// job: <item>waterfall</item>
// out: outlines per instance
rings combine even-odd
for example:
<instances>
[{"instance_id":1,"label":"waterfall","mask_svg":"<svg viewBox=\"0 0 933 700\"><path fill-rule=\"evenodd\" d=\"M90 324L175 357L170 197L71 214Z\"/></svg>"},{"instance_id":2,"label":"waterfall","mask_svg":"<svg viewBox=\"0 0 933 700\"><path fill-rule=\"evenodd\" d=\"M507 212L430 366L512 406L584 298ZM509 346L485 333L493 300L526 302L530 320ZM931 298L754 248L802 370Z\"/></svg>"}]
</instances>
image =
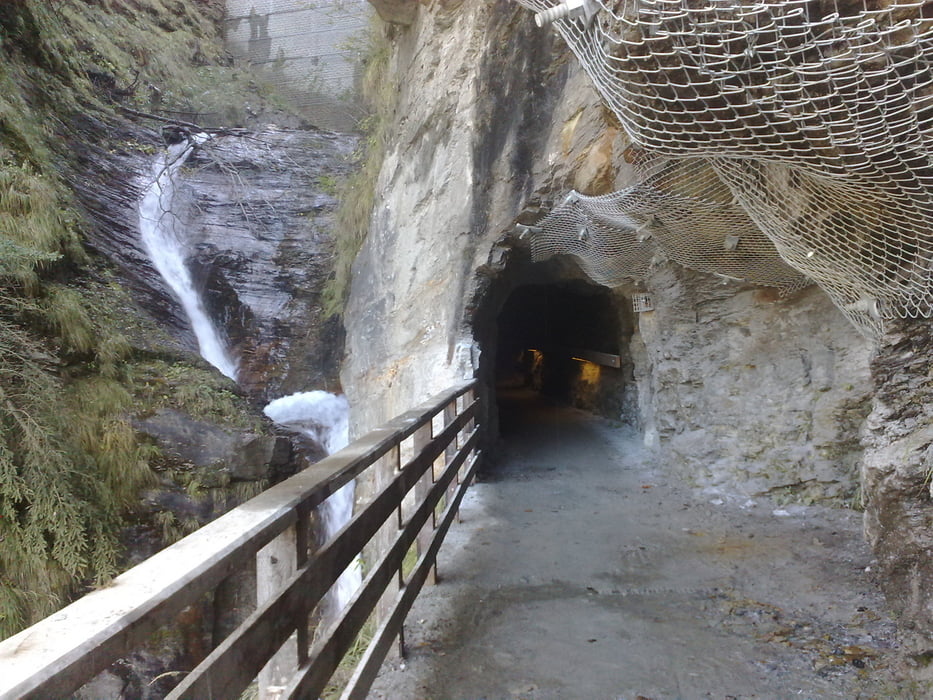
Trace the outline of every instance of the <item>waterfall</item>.
<instances>
[{"instance_id":1,"label":"waterfall","mask_svg":"<svg viewBox=\"0 0 933 700\"><path fill-rule=\"evenodd\" d=\"M304 433L323 446L329 455L348 445L348 417L349 405L345 397L318 390L308 392L302 392L279 398L269 403L264 409L264 413L276 423ZM323 535L326 541L332 538L352 518L355 486L354 481L350 481L321 504ZM362 578L361 565L358 558L341 574L330 593L330 602L333 610L338 611L343 609L361 585Z\"/></svg>"},{"instance_id":2,"label":"waterfall","mask_svg":"<svg viewBox=\"0 0 933 700\"><path fill-rule=\"evenodd\" d=\"M209 317L186 264L184 229L183 223L172 208L174 196L174 176L197 145L208 139L208 135L200 134L187 141L172 145L152 165L152 182L146 190L139 204L139 218L142 241L155 267L178 298L190 321L198 342L201 356L229 378L236 379L237 366L227 351L223 339ZM320 444L330 454L343 448L348 443L348 403L345 397L322 391L309 391L282 397L269 403L264 410L267 416L277 423L305 434ZM333 537L352 517L355 484L351 481L329 497L321 506L321 519L325 540ZM331 610L341 611L359 587L362 579L360 561L356 560L341 574L329 595Z\"/></svg>"},{"instance_id":3,"label":"waterfall","mask_svg":"<svg viewBox=\"0 0 933 700\"><path fill-rule=\"evenodd\" d=\"M171 146L154 161L152 168L152 180L139 203L139 217L141 238L154 266L177 297L189 319L198 342L201 356L231 380L236 378L237 366L227 351L224 341L213 324L193 283L190 271L185 262L184 226L172 209L174 197L174 176L197 145L208 139L207 135L199 134L191 139Z\"/></svg>"}]
</instances>

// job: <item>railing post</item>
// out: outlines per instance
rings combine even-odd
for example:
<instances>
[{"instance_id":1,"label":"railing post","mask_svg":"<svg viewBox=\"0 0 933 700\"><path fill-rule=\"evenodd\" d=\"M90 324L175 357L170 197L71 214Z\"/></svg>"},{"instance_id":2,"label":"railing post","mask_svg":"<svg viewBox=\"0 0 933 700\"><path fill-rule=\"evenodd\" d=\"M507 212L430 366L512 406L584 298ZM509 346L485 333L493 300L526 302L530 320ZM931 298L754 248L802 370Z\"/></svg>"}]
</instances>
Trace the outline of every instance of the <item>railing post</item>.
<instances>
[{"instance_id":1,"label":"railing post","mask_svg":"<svg viewBox=\"0 0 933 700\"><path fill-rule=\"evenodd\" d=\"M444 423L445 427L449 425L455 421L458 414L457 399L454 399L444 407ZM459 433L445 449L445 466L452 461L457 452L459 437ZM445 498L446 503L450 503L455 495L459 481L459 472L457 478L450 482ZM456 523L460 522L459 509L456 514Z\"/></svg>"},{"instance_id":2,"label":"railing post","mask_svg":"<svg viewBox=\"0 0 933 700\"><path fill-rule=\"evenodd\" d=\"M295 526L296 530L295 544L296 548L296 568L304 567L308 563L311 547L311 508L304 504L300 504L296 510L297 518ZM303 665L307 662L310 645L309 622L309 611L303 613L297 623L297 665Z\"/></svg>"},{"instance_id":3,"label":"railing post","mask_svg":"<svg viewBox=\"0 0 933 700\"><path fill-rule=\"evenodd\" d=\"M399 446L395 445L374 465L375 489L376 494L380 493L392 480L399 468L400 451ZM395 517L390 517L382 526L374 539L376 547L375 560L387 552L399 529L399 516L397 512ZM381 623L387 616L400 589L399 576L388 584L376 608L376 614L377 622ZM403 651L403 644L400 638L399 650L401 656Z\"/></svg>"},{"instance_id":4,"label":"railing post","mask_svg":"<svg viewBox=\"0 0 933 700\"><path fill-rule=\"evenodd\" d=\"M292 525L256 553L257 605L261 605L269 599L274 598L297 568L298 526ZM278 700L298 666L298 647L297 634L292 634L279 650L267 663L259 675L259 700Z\"/></svg>"},{"instance_id":5,"label":"railing post","mask_svg":"<svg viewBox=\"0 0 933 700\"><path fill-rule=\"evenodd\" d=\"M420 454L430 442L432 438L432 423L430 419L413 434L413 445L415 454ZM421 504L430 490L434 480L434 472L433 465L430 465L415 486L415 502ZM424 526L417 539L417 552L420 557L428 548L433 538L433 516ZM436 584L436 566L431 569L426 582L430 585Z\"/></svg>"},{"instance_id":6,"label":"railing post","mask_svg":"<svg viewBox=\"0 0 933 700\"><path fill-rule=\"evenodd\" d=\"M474 403L477 397L477 391L475 386L466 392L462 397L464 411L470 404ZM468 420L465 425L461 435L469 436L477 428L476 421L475 414ZM467 466L470 460L466 460L464 464L461 468L461 473L468 468ZM475 454L475 449L473 453Z\"/></svg>"},{"instance_id":7,"label":"railing post","mask_svg":"<svg viewBox=\"0 0 933 700\"><path fill-rule=\"evenodd\" d=\"M214 590L213 601L212 647L216 647L239 626L254 609L256 600L256 580L255 559L252 559L250 564L221 581Z\"/></svg>"}]
</instances>

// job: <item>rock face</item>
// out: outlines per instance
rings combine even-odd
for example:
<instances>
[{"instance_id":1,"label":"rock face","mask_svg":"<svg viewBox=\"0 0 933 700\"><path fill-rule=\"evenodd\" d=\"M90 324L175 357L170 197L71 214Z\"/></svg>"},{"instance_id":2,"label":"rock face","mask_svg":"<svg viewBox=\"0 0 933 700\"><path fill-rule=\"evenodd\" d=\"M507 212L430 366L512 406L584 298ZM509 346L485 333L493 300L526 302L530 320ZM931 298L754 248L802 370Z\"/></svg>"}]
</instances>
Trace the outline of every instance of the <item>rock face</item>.
<instances>
[{"instance_id":1,"label":"rock face","mask_svg":"<svg viewBox=\"0 0 933 700\"><path fill-rule=\"evenodd\" d=\"M642 343L645 351L636 367L647 444L658 448L672 467L686 482L728 494L747 496L770 494L779 498L807 502L840 497L850 502L855 494L860 454L859 428L868 410L869 389L868 364L870 346L815 286L782 300L772 289L738 289L717 279L667 264L656 269L645 284L652 295L655 309L640 315L635 343Z\"/></svg>"},{"instance_id":2,"label":"rock face","mask_svg":"<svg viewBox=\"0 0 933 700\"><path fill-rule=\"evenodd\" d=\"M512 222L537 184L532 169L551 128L555 97L569 70L552 65L554 42L549 32L535 32L530 20L519 23L520 9L504 1L490 4L467 3L451 8L439 5L421 9L412 26L397 35L392 68L401 85L394 133L376 186L377 196L368 240L356 260L345 321L348 326L347 355L342 376L354 414L356 432L374 426L473 372L470 349L474 341L468 319L475 271L487 264L492 244ZM588 91L578 76L577 88Z\"/></svg>"},{"instance_id":3,"label":"rock face","mask_svg":"<svg viewBox=\"0 0 933 700\"><path fill-rule=\"evenodd\" d=\"M625 186L633 174L624 159L625 136L603 108L587 79L550 32L536 29L528 12L504 2L424 7L410 29L397 34L394 59L402 87L396 127L378 182L370 235L356 262L346 319L348 352L343 374L358 434L475 371L481 376L487 398L493 397L499 340L496 320L515 290L530 284L561 284L584 277L572 262L531 263L516 232L516 222L533 224L572 188L595 195ZM632 287L614 290L622 330L616 344L628 373L603 372L598 383L577 382L575 401L643 428L647 443L687 482L740 498L767 493L789 499L851 498L856 489L858 427L867 411L869 343L855 333L825 296L815 288L788 298L691 272L658 258L640 290L655 296L655 311L632 316Z\"/></svg>"},{"instance_id":4,"label":"rock face","mask_svg":"<svg viewBox=\"0 0 933 700\"><path fill-rule=\"evenodd\" d=\"M321 312L320 296L330 270L333 251L333 219L337 181L351 166L356 137L319 131L285 131L269 128L262 131L215 137L193 153L179 187L179 206L183 208L192 252L191 269L205 291L209 313L225 327L235 356L239 359L238 383L253 395L270 398L300 390L334 389L342 347L342 329L337 319L325 320Z\"/></svg>"},{"instance_id":5,"label":"rock face","mask_svg":"<svg viewBox=\"0 0 933 700\"><path fill-rule=\"evenodd\" d=\"M358 137L314 130L292 131L270 128L260 131L238 130L232 134L215 136L192 153L177 179L174 205L184 225L189 251L188 264L196 283L203 289L209 313L222 326L240 365L239 384L253 396L267 398L306 389L336 389L338 366L342 350L343 331L337 318L327 322L320 312L320 294L329 272L333 249L333 217L338 179L351 168ZM90 245L118 265L123 279L150 317L167 330L179 349L197 352L197 342L182 310L151 263L139 237L137 203L142 192L153 179L151 155L124 146L109 153L90 144L80 191L84 204L97 225L91 232ZM125 142L141 144L153 152L163 147L157 133L126 130Z\"/></svg>"},{"instance_id":6,"label":"rock face","mask_svg":"<svg viewBox=\"0 0 933 700\"><path fill-rule=\"evenodd\" d=\"M75 178L76 193L92 224L88 231L87 243L94 250L112 262L119 271L120 280L131 292L133 297L140 305L140 311L167 332L166 340L178 350L197 352L197 342L182 309L152 264L140 237L138 203L145 189L153 180L153 154L166 146L160 134L144 128L123 124L111 135L111 141L82 143L78 154L80 177ZM141 335L133 340L143 345L149 341Z\"/></svg>"},{"instance_id":7,"label":"rock face","mask_svg":"<svg viewBox=\"0 0 933 700\"><path fill-rule=\"evenodd\" d=\"M930 379L930 358L933 353L933 337L928 320L895 323L884 338L870 367L876 386L870 413L864 427L865 456L862 465L862 485L865 503L865 533L877 556L881 582L890 602L899 616L906 650L913 658L923 676L932 677L929 664L933 654L933 600L929 597L933 586L933 504L931 500L931 473L933 467L933 395Z\"/></svg>"},{"instance_id":8,"label":"rock face","mask_svg":"<svg viewBox=\"0 0 933 700\"><path fill-rule=\"evenodd\" d=\"M138 428L155 439L158 444L171 451L183 462L195 468L213 468L225 472L231 480L256 481L269 476L268 467L284 467L288 463L291 451L285 438L246 431L237 431L220 426L213 422L193 419L186 414L176 410L165 408L138 422Z\"/></svg>"},{"instance_id":9,"label":"rock face","mask_svg":"<svg viewBox=\"0 0 933 700\"><path fill-rule=\"evenodd\" d=\"M375 7L380 16L385 22L404 25L410 25L413 21L417 13L418 3L413 0L373 0L371 4Z\"/></svg>"}]
</instances>

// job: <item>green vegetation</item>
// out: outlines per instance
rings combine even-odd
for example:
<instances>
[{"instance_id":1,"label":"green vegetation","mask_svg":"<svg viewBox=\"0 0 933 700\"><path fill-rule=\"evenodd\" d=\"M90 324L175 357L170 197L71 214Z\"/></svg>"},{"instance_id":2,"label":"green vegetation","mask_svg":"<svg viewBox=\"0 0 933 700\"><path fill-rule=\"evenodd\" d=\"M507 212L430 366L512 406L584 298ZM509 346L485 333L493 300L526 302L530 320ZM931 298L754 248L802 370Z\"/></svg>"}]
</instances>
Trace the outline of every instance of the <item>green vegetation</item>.
<instances>
[{"instance_id":1,"label":"green vegetation","mask_svg":"<svg viewBox=\"0 0 933 700\"><path fill-rule=\"evenodd\" d=\"M371 114L360 122L364 137L357 155L359 168L338 187L337 231L334 267L334 276L324 291L324 311L329 316L342 313L349 292L351 266L368 233L376 192L376 182L381 168L396 105L398 91L390 69L391 45L385 25L374 15L366 40L366 49L363 54L364 75L362 93Z\"/></svg>"},{"instance_id":2,"label":"green vegetation","mask_svg":"<svg viewBox=\"0 0 933 700\"><path fill-rule=\"evenodd\" d=\"M63 409L70 394L59 368L64 352L93 353L88 318L73 294L60 285L44 285L41 280L67 262L83 260L69 207L67 191L54 172L45 115L26 100L32 86L28 73L59 59L37 37L41 23L26 7L14 6L0 11L0 33L6 60L0 60L0 367L0 570L0 636L5 636L56 608L75 580L90 579L99 583L114 571L116 556L114 500L92 469L93 456L79 446ZM25 56L11 55L11 47L18 44Z\"/></svg>"},{"instance_id":3,"label":"green vegetation","mask_svg":"<svg viewBox=\"0 0 933 700\"><path fill-rule=\"evenodd\" d=\"M317 180L317 185L325 194L336 195L338 192L338 181L335 176L326 174L318 176Z\"/></svg>"},{"instance_id":4,"label":"green vegetation","mask_svg":"<svg viewBox=\"0 0 933 700\"><path fill-rule=\"evenodd\" d=\"M366 621L352 644L340 662L329 683L322 693L322 700L336 700L341 697L343 691L358 666L361 662L366 651L374 639L378 626L374 613Z\"/></svg>"},{"instance_id":5,"label":"green vegetation","mask_svg":"<svg viewBox=\"0 0 933 700\"><path fill-rule=\"evenodd\" d=\"M212 113L217 121L236 121L247 113L248 100L233 97L261 91L244 73L238 81L218 39L222 2L215 0L188 3L175 0L21 0L0 4L0 639L53 611L80 589L104 584L118 569L120 557L119 534L142 489L154 484L164 460L158 448L139 438L131 418L167 406L246 427L251 412L227 381L208 369L157 356L159 330L136 317L129 295L81 247L83 220L72 198L70 182L75 165L71 142L104 140L123 107L185 116ZM169 540L197 525L171 516L158 524ZM181 486L200 494L204 479L195 474L178 478ZM251 483L234 496L259 488Z\"/></svg>"},{"instance_id":6,"label":"green vegetation","mask_svg":"<svg viewBox=\"0 0 933 700\"><path fill-rule=\"evenodd\" d=\"M231 427L257 431L261 430L261 422L257 414L251 411L247 400L231 391L232 385L230 381L215 371L184 363L155 358L140 360L134 365L134 384L140 404L151 410L168 407L185 412L196 419L215 420Z\"/></svg>"}]
</instances>

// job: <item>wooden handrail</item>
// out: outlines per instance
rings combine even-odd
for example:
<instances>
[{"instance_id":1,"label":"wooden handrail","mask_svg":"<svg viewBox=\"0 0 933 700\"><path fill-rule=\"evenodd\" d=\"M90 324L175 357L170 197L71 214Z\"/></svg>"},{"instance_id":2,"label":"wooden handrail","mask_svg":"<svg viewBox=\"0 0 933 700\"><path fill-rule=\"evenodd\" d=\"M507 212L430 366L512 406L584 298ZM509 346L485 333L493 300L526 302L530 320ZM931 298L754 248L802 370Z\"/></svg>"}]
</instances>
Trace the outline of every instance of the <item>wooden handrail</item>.
<instances>
[{"instance_id":1,"label":"wooden handrail","mask_svg":"<svg viewBox=\"0 0 933 700\"><path fill-rule=\"evenodd\" d=\"M307 528L307 513L346 483L367 471L417 432L423 436L440 416L444 426L428 439L415 439L415 453L339 533L309 557L307 531L299 535L298 567L279 590L261 605L178 684L169 697L201 700L235 698L252 682L261 668L297 630L305 646L309 614L345 568L387 522L397 522L397 534L374 564L363 586L340 619L311 649L298 651L299 666L286 697L317 697L393 577L400 576L403 557L417 541L425 576L447 529L444 516L430 540L419 536L442 501L447 513L454 512L476 467L479 454L475 381L459 385L372 431L344 449L266 491L114 579L109 585L88 595L0 644L0 699L62 697L72 693L118 659L145 644L151 634L172 621L179 612L246 565L265 546L297 524ZM372 681L374 658L380 663L388 647L383 637L396 637L413 596L411 589L417 574L402 588L385 621L397 620L372 642L377 651L366 655L367 672L357 675L355 692ZM402 502L413 493L420 499L406 522L401 522ZM427 477L435 484L423 494L413 487ZM444 461L444 468L437 474L435 464Z\"/></svg>"}]
</instances>

